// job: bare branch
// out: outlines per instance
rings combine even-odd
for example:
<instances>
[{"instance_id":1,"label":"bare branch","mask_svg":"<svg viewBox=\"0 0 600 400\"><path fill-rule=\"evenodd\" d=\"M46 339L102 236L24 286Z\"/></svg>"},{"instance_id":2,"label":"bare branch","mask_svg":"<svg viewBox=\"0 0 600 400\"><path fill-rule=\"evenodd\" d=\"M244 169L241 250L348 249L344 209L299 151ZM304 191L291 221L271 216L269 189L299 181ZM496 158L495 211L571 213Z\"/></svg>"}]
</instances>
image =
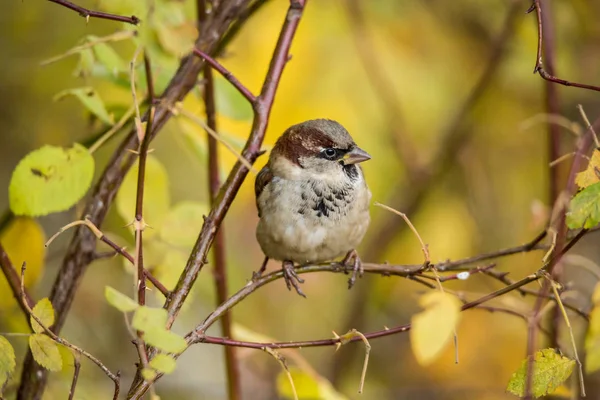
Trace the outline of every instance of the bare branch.
<instances>
[{"instance_id":1,"label":"bare branch","mask_svg":"<svg viewBox=\"0 0 600 400\"><path fill-rule=\"evenodd\" d=\"M90 10L83 7L77 5L66 0L49 0L49 1L63 6L77 12L82 17L86 18L86 23L91 18L103 19L129 23L133 25L139 24L140 20L139 18L133 15L129 17L122 16L103 12Z\"/></svg>"}]
</instances>

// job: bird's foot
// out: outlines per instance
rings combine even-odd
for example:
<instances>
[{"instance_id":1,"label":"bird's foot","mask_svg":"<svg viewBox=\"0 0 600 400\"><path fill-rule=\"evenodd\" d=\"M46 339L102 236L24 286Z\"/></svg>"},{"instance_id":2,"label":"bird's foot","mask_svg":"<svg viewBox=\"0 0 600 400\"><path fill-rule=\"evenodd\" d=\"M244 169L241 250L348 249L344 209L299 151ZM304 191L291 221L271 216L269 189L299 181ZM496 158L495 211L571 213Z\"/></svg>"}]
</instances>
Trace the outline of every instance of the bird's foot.
<instances>
[{"instance_id":1,"label":"bird's foot","mask_svg":"<svg viewBox=\"0 0 600 400\"><path fill-rule=\"evenodd\" d=\"M256 282L262 275L266 268L269 258L267 257L266 256L261 267L259 270L260 271L254 272L252 274L252 282Z\"/></svg>"},{"instance_id":2,"label":"bird's foot","mask_svg":"<svg viewBox=\"0 0 600 400\"><path fill-rule=\"evenodd\" d=\"M354 285L358 277L363 277L364 270L362 266L362 262L356 250L350 250L347 254L342 261L342 263L346 269L345 268L345 273L348 273L348 270L351 266L352 270L352 275L348 281L348 289L351 289Z\"/></svg>"},{"instance_id":3,"label":"bird's foot","mask_svg":"<svg viewBox=\"0 0 600 400\"><path fill-rule=\"evenodd\" d=\"M293 286L297 293L303 297L306 298L306 295L302 291L298 285L304 283L303 279L299 277L294 268L294 265L292 261L287 261L283 261L282 267L283 275L285 282L289 291Z\"/></svg>"}]
</instances>

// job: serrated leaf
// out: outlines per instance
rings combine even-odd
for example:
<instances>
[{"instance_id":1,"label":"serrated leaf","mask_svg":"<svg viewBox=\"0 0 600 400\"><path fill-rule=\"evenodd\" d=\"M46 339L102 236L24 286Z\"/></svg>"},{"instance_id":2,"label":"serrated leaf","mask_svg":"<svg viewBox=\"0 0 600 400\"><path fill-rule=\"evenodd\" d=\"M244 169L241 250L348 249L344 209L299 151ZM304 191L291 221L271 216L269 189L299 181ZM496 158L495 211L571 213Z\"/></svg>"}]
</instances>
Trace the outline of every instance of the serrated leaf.
<instances>
[{"instance_id":1,"label":"serrated leaf","mask_svg":"<svg viewBox=\"0 0 600 400\"><path fill-rule=\"evenodd\" d=\"M165 329L165 327L167 320L167 311L162 308L156 308L145 306L139 306L135 312L131 323L133 328L140 331L147 332L154 329L159 328Z\"/></svg>"},{"instance_id":2,"label":"serrated leaf","mask_svg":"<svg viewBox=\"0 0 600 400\"><path fill-rule=\"evenodd\" d=\"M433 291L420 297L419 303L425 310L413 316L411 321L412 325L410 332L411 347L418 363L425 366L431 364L441 353L450 341L454 333L460 317L461 303L456 297L444 292L438 291Z\"/></svg>"},{"instance_id":3,"label":"serrated leaf","mask_svg":"<svg viewBox=\"0 0 600 400\"><path fill-rule=\"evenodd\" d=\"M43 367L51 371L60 371L62 368L62 359L59 353L58 346L51 338L44 334L38 333L29 336L29 346L35 361Z\"/></svg>"},{"instance_id":4,"label":"serrated leaf","mask_svg":"<svg viewBox=\"0 0 600 400\"><path fill-rule=\"evenodd\" d=\"M187 248L191 248L196 241L199 229L204 222L204 216L208 214L209 210L208 205L200 202L184 201L174 206L169 212L164 220L159 232L162 240L168 244L179 247Z\"/></svg>"},{"instance_id":5,"label":"serrated leaf","mask_svg":"<svg viewBox=\"0 0 600 400\"><path fill-rule=\"evenodd\" d=\"M556 353L554 349L544 349L534 353L532 384L532 393L536 398L553 393L558 387L568 379L572 372L575 365L575 361ZM527 365L527 359L522 362L519 369L512 375L506 391L523 398L525 390Z\"/></svg>"},{"instance_id":6,"label":"serrated leaf","mask_svg":"<svg viewBox=\"0 0 600 400\"><path fill-rule=\"evenodd\" d=\"M170 205L169 185L167 172L161 163L155 157L148 155L146 163L146 177L144 185L144 194L143 215L144 221L155 229L146 229L144 232L144 237L149 238L156 234L169 209ZM138 164L136 163L127 174L116 198L116 204L117 210L124 220L129 223L134 220L135 214L135 206L137 189L138 171Z\"/></svg>"},{"instance_id":7,"label":"serrated leaf","mask_svg":"<svg viewBox=\"0 0 600 400\"><path fill-rule=\"evenodd\" d=\"M150 368L143 368L141 372L142 377L147 381L152 381L157 376L157 372L154 369Z\"/></svg>"},{"instance_id":8,"label":"serrated leaf","mask_svg":"<svg viewBox=\"0 0 600 400\"><path fill-rule=\"evenodd\" d=\"M169 374L173 372L176 366L176 362L173 357L163 353L157 355L149 362L149 366L156 370L165 374Z\"/></svg>"},{"instance_id":9,"label":"serrated leaf","mask_svg":"<svg viewBox=\"0 0 600 400\"><path fill-rule=\"evenodd\" d=\"M124 294L109 286L105 286L105 297L109 304L122 312L130 312L135 310L140 306L134 300Z\"/></svg>"},{"instance_id":10,"label":"serrated leaf","mask_svg":"<svg viewBox=\"0 0 600 400\"><path fill-rule=\"evenodd\" d=\"M80 88L76 88L64 90L55 95L53 99L54 101L58 101L68 96L74 96L80 101L85 108L105 123L109 125L114 124L114 118L108 114L103 101L93 87L82 87Z\"/></svg>"},{"instance_id":11,"label":"serrated leaf","mask_svg":"<svg viewBox=\"0 0 600 400\"><path fill-rule=\"evenodd\" d=\"M251 105L239 92L233 85L220 76L215 76L215 95L216 107L219 113L235 120L247 121L252 119L253 113Z\"/></svg>"},{"instance_id":12,"label":"serrated leaf","mask_svg":"<svg viewBox=\"0 0 600 400\"><path fill-rule=\"evenodd\" d=\"M155 329L149 330L144 333L144 339L146 343L168 353L179 353L185 350L187 346L185 339L171 331L167 330L163 327L162 329Z\"/></svg>"},{"instance_id":13,"label":"serrated leaf","mask_svg":"<svg viewBox=\"0 0 600 400\"><path fill-rule=\"evenodd\" d=\"M592 156L586 169L576 175L575 180L576 184L581 188L585 188L595 183L600 182L600 149L594 149Z\"/></svg>"},{"instance_id":14,"label":"serrated leaf","mask_svg":"<svg viewBox=\"0 0 600 400\"><path fill-rule=\"evenodd\" d=\"M10 376L14 371L16 366L16 362L14 349L10 343L5 337L0 335L0 396L2 391L1 389Z\"/></svg>"},{"instance_id":15,"label":"serrated leaf","mask_svg":"<svg viewBox=\"0 0 600 400\"><path fill-rule=\"evenodd\" d=\"M9 199L10 207L15 215L40 216L69 209L83 197L91 185L94 171L94 160L85 147L75 143L71 149L51 146L45 146L30 153L21 160L13 172L9 187Z\"/></svg>"},{"instance_id":16,"label":"serrated leaf","mask_svg":"<svg viewBox=\"0 0 600 400\"><path fill-rule=\"evenodd\" d=\"M586 228L587 229L595 227L600 221L600 182L591 185L582 190L574 196L570 203L569 210L566 216L566 223L569 228L572 229Z\"/></svg>"},{"instance_id":17,"label":"serrated leaf","mask_svg":"<svg viewBox=\"0 0 600 400\"><path fill-rule=\"evenodd\" d=\"M25 286L30 287L36 284L41 276L43 271L45 255L45 236L41 227L37 221L28 217L14 217L0 234L0 241L19 276L20 274L20 267L23 261L27 262L27 271L25 275ZM0 310L6 310L10 304L16 307L17 303L3 274L0 274Z\"/></svg>"},{"instance_id":18,"label":"serrated leaf","mask_svg":"<svg viewBox=\"0 0 600 400\"><path fill-rule=\"evenodd\" d=\"M32 312L42 323L46 328L50 328L54 323L55 319L55 315L54 310L52 304L48 298L43 298L33 307ZM30 322L33 329L35 333L44 333L44 328L30 315Z\"/></svg>"}]
</instances>

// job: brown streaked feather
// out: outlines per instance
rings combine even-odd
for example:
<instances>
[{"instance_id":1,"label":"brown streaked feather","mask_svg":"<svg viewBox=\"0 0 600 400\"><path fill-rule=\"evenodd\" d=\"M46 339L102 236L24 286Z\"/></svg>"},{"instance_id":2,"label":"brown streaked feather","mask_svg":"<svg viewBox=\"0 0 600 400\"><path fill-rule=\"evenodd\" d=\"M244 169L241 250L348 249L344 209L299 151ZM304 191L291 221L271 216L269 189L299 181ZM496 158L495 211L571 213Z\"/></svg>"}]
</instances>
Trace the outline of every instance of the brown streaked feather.
<instances>
[{"instance_id":1,"label":"brown streaked feather","mask_svg":"<svg viewBox=\"0 0 600 400\"><path fill-rule=\"evenodd\" d=\"M273 174L267 164L266 166L262 168L260 172L257 174L255 182L255 195L258 212L259 218L261 215L261 211L258 205L258 199L265 187L273 178Z\"/></svg>"}]
</instances>

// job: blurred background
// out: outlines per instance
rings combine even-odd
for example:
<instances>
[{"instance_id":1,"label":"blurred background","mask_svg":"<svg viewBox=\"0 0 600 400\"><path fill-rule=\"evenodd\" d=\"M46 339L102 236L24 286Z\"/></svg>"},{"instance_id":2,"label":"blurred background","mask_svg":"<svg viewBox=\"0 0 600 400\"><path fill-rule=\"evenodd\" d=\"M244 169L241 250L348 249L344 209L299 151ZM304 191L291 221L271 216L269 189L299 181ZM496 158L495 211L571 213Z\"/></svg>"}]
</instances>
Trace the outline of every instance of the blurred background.
<instances>
[{"instance_id":1,"label":"blurred background","mask_svg":"<svg viewBox=\"0 0 600 400\"><path fill-rule=\"evenodd\" d=\"M301 23L275 101L264 146L268 150L288 126L312 118L331 118L343 123L358 144L374 157L363 166L375 200L407 213L429 247L434 262L460 258L526 243L544 229L550 210L548 120L560 122L561 155L574 151L576 125L584 126L575 105L582 104L593 122L597 117L598 94L569 87L557 87L561 119L545 117L545 81L532 73L537 49L536 15L525 13L531 2L503 0L426 0L310 0ZM69 147L73 142L88 143L100 133L99 125L73 97L54 102L54 95L67 88L94 86L111 112L118 116L132 104L127 81L127 69L136 47L130 39L109 43L124 63L111 72L97 52L92 60L76 54L42 67L41 62L77 46L85 35L102 37L131 28L115 22L83 19L73 12L50 2L5 2L0 18L0 127L0 209L8 209L8 186L12 170L25 154L45 144ZM504 388L525 356L526 323L516 316L479 310L464 312L458 330L460 363L455 365L451 346L431 367L419 367L411 352L408 333L374 340L364 394L357 393L364 352L361 344L298 350L284 355L306 375L330 381L341 399L510 399ZM306 300L287 290L282 281L266 286L233 309L237 338L285 341L328 338L355 328L364 333L404 324L419 310L417 298L427 288L405 279L365 275L350 292L344 275L323 273L304 276ZM147 202L159 211L148 222L158 233L148 235L147 262L167 283L174 284L208 209L205 133L201 127L181 117L171 119L152 145L155 165L148 176L157 189L147 194ZM132 294L132 276L119 258L107 258L90 265L61 335L99 357L111 370L121 369L124 389L133 377L136 354L120 314L103 299L106 284ZM599 84L600 27L596 22L600 3L581 0L544 2L553 23L546 28L554 36L557 76L577 82ZM251 19L219 60L256 94L260 87L288 5L287 1L270 1ZM157 383L157 394L163 399L226 399L223 347L197 344L178 360L176 372ZM251 173L225 219L228 281L231 294L241 288L264 259L253 235L257 221ZM44 252L42 232L28 222L13 220L3 225L3 244L30 263L29 282L34 299L48 296L71 234L66 232ZM423 262L420 245L401 219L380 208L372 207L372 225L359 251L365 262L412 264ZM160 92L194 35L195 2L162 1L167 14L184 16L175 35L159 35L154 66ZM265 352L238 348L244 399L276 399L286 395L279 365ZM597 273L598 236L590 233L563 263L570 301L585 309L597 278L582 263ZM219 130L239 150L250 130L251 112L221 78L217 80ZM210 263L201 271L192 297L173 329L182 334L204 319L216 304ZM134 196L122 194L101 229L114 240L133 249L133 237L127 225L133 215ZM109 399L113 384L93 365L84 359L76 399ZM541 267L542 251L499 259L496 267L518 280ZM8 290L0 290L0 332L27 332L26 324ZM467 280L445 284L471 300L502 286L480 275ZM72 375L72 360L65 354L65 370L51 374L45 399L66 399ZM177 208L189 216L178 244L160 240L159 227ZM38 219L46 238L79 216L75 209ZM513 293L494 302L523 313L532 308L533 300ZM79 5L128 14L133 2L81 1ZM124 134L120 133L95 153L97 176ZM185 109L204 117L200 90L185 100ZM26 338L10 337L20 363L26 349ZM582 339L586 328L584 319L571 315L577 339ZM236 159L221 147L223 177ZM568 355L568 333L560 323L559 343ZM586 377L588 395L594 396L597 375ZM5 393L8 399L14 398L14 379ZM557 166L562 177L570 162ZM268 158L263 155L256 164L260 169ZM320 398L310 390L305 398ZM163 301L153 293L156 306ZM9 237L11 227L20 233Z\"/></svg>"}]
</instances>

